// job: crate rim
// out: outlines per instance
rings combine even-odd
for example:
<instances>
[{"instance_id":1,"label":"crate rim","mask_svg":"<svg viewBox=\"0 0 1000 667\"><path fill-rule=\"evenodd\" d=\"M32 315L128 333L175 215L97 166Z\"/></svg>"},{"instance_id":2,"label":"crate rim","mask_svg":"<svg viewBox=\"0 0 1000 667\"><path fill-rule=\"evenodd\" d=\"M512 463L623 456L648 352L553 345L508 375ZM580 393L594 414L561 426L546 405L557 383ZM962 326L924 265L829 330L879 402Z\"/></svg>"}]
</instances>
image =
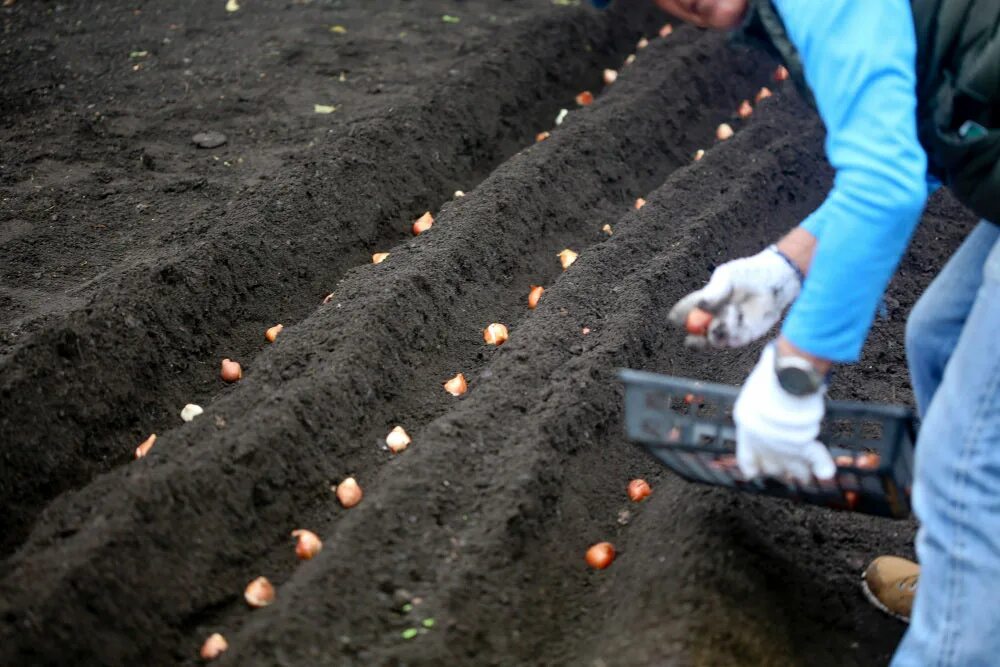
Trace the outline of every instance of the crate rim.
<instances>
[{"instance_id":1,"label":"crate rim","mask_svg":"<svg viewBox=\"0 0 1000 667\"><path fill-rule=\"evenodd\" d=\"M697 389L690 387L691 390L721 393L735 398L739 391L739 387L720 383L632 369L620 368L617 376L627 385L643 385L656 388L674 390L687 384L697 383ZM915 413L911 408L901 405L855 401L829 400L824 401L828 408L847 412L876 414L877 416L910 420L915 419Z\"/></svg>"}]
</instances>

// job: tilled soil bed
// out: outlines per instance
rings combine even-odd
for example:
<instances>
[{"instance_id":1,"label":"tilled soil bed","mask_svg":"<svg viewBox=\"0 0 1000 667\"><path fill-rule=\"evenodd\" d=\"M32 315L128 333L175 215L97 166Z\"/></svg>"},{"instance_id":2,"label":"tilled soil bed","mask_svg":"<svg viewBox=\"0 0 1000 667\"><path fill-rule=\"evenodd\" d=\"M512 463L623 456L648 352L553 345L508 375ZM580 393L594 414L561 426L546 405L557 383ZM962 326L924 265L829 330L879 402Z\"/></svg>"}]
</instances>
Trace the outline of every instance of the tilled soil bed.
<instances>
[{"instance_id":1,"label":"tilled soil bed","mask_svg":"<svg viewBox=\"0 0 1000 667\"><path fill-rule=\"evenodd\" d=\"M203 638L221 631L231 644L222 665L497 665L878 664L886 662L904 627L867 606L856 586L865 560L884 551L911 555L914 526L729 494L680 482L622 439L619 367L631 367L739 384L760 348L707 355L687 351L665 317L671 305L726 259L754 252L812 211L830 186L820 123L791 90L770 80L773 62L690 27L657 38L663 20L644 0L620 2L606 14L565 3L473 0L243 2L241 9L191 2L76 5L18 2L2 11L0 210L0 554L0 665L194 664ZM909 403L901 330L910 306L970 225L969 216L943 193L933 199L860 363L837 374L833 397ZM288 532L304 526L320 534L326 546L311 562L296 561ZM274 605L251 611L242 599L244 585L262 574L278 587ZM582 562L588 544L613 541L621 554L610 569L595 573ZM329 489L348 475L366 492L357 508L343 510ZM629 503L623 488L636 475L651 480L655 493L641 506ZM776 91L744 122L733 111L764 84ZM482 329L491 322L505 322L512 337L499 349L483 344ZM222 356L240 360L246 377L230 387L217 378ZM383 438L398 423L414 438L408 450L392 456ZM189 137L208 129L228 135L223 146L199 150ZM440 384L459 371L469 379L469 393L452 398ZM414 239L409 224L427 209L436 217L434 228ZM188 401L204 405L205 414L185 425L177 415ZM159 436L148 457L133 461L134 447L153 431ZM573 97L584 88L599 93L593 106L577 108ZM581 254L565 272L555 255L565 247ZM651 39L632 65L621 66L643 34ZM537 310L525 303L531 285L546 286ZM717 143L713 130L725 120L736 137ZM613 86L600 83L604 67L622 68ZM262 332L279 321L286 327L272 345Z\"/></svg>"}]
</instances>

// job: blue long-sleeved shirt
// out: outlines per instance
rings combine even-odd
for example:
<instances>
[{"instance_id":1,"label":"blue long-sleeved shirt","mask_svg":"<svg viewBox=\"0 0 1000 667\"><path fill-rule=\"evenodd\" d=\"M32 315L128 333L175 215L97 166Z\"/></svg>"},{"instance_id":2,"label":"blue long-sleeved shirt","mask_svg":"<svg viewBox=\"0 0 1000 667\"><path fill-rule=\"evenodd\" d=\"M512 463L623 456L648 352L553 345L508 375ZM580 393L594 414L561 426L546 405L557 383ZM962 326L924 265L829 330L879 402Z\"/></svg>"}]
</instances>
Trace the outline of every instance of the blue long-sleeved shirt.
<instances>
[{"instance_id":1,"label":"blue long-sleeved shirt","mask_svg":"<svg viewBox=\"0 0 1000 667\"><path fill-rule=\"evenodd\" d=\"M785 320L782 333L793 344L817 356L841 362L856 361L875 314L877 305L913 233L927 198L926 155L916 136L916 39L908 0L773 0L789 36L799 52L809 86L827 130L826 155L836 171L834 186L824 203L801 224L818 239L818 245L802 291Z\"/></svg>"}]
</instances>

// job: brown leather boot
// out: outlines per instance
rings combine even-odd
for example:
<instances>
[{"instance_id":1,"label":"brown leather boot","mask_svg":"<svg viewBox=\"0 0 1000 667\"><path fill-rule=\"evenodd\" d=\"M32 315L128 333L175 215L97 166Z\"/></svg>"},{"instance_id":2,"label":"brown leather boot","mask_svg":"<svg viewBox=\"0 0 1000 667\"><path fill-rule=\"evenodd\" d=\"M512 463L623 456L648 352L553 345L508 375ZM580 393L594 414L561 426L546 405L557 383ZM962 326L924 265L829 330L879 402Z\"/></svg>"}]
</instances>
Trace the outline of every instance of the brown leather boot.
<instances>
[{"instance_id":1,"label":"brown leather boot","mask_svg":"<svg viewBox=\"0 0 1000 667\"><path fill-rule=\"evenodd\" d=\"M870 602L881 610L905 622L909 622L920 571L919 564L903 558L892 556L883 556L877 558L867 567L862 576L862 590Z\"/></svg>"}]
</instances>

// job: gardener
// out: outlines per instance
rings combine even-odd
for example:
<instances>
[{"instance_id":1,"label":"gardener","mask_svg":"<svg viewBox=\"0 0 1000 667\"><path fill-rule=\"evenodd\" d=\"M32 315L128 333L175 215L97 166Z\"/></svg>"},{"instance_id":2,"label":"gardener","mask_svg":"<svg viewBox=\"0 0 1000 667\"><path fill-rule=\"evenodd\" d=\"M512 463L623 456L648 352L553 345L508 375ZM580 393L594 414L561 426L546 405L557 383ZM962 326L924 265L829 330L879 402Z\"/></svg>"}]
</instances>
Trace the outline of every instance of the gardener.
<instances>
[{"instance_id":1,"label":"gardener","mask_svg":"<svg viewBox=\"0 0 1000 667\"><path fill-rule=\"evenodd\" d=\"M826 151L837 177L825 203L773 247L717 267L706 287L685 297L671 311L671 320L681 326L695 306L715 314L706 336L688 338L689 345L719 347L743 346L764 335L794 300L778 339L767 346L743 387L734 410L739 465L744 474L830 478L836 469L828 452L816 439L824 409L825 381L832 364L856 361L882 294L919 219L929 190L943 183L983 220L972 232L912 310L907 326L906 345L912 383L923 420L916 451L914 507L921 524L916 546L921 565L889 556L876 559L863 574L864 589L880 608L911 622L893 665L1000 665L1000 350L1000 194L1000 0L656 0L665 11L704 27L735 30L781 58L800 90L815 105L827 128Z\"/></svg>"}]
</instances>

